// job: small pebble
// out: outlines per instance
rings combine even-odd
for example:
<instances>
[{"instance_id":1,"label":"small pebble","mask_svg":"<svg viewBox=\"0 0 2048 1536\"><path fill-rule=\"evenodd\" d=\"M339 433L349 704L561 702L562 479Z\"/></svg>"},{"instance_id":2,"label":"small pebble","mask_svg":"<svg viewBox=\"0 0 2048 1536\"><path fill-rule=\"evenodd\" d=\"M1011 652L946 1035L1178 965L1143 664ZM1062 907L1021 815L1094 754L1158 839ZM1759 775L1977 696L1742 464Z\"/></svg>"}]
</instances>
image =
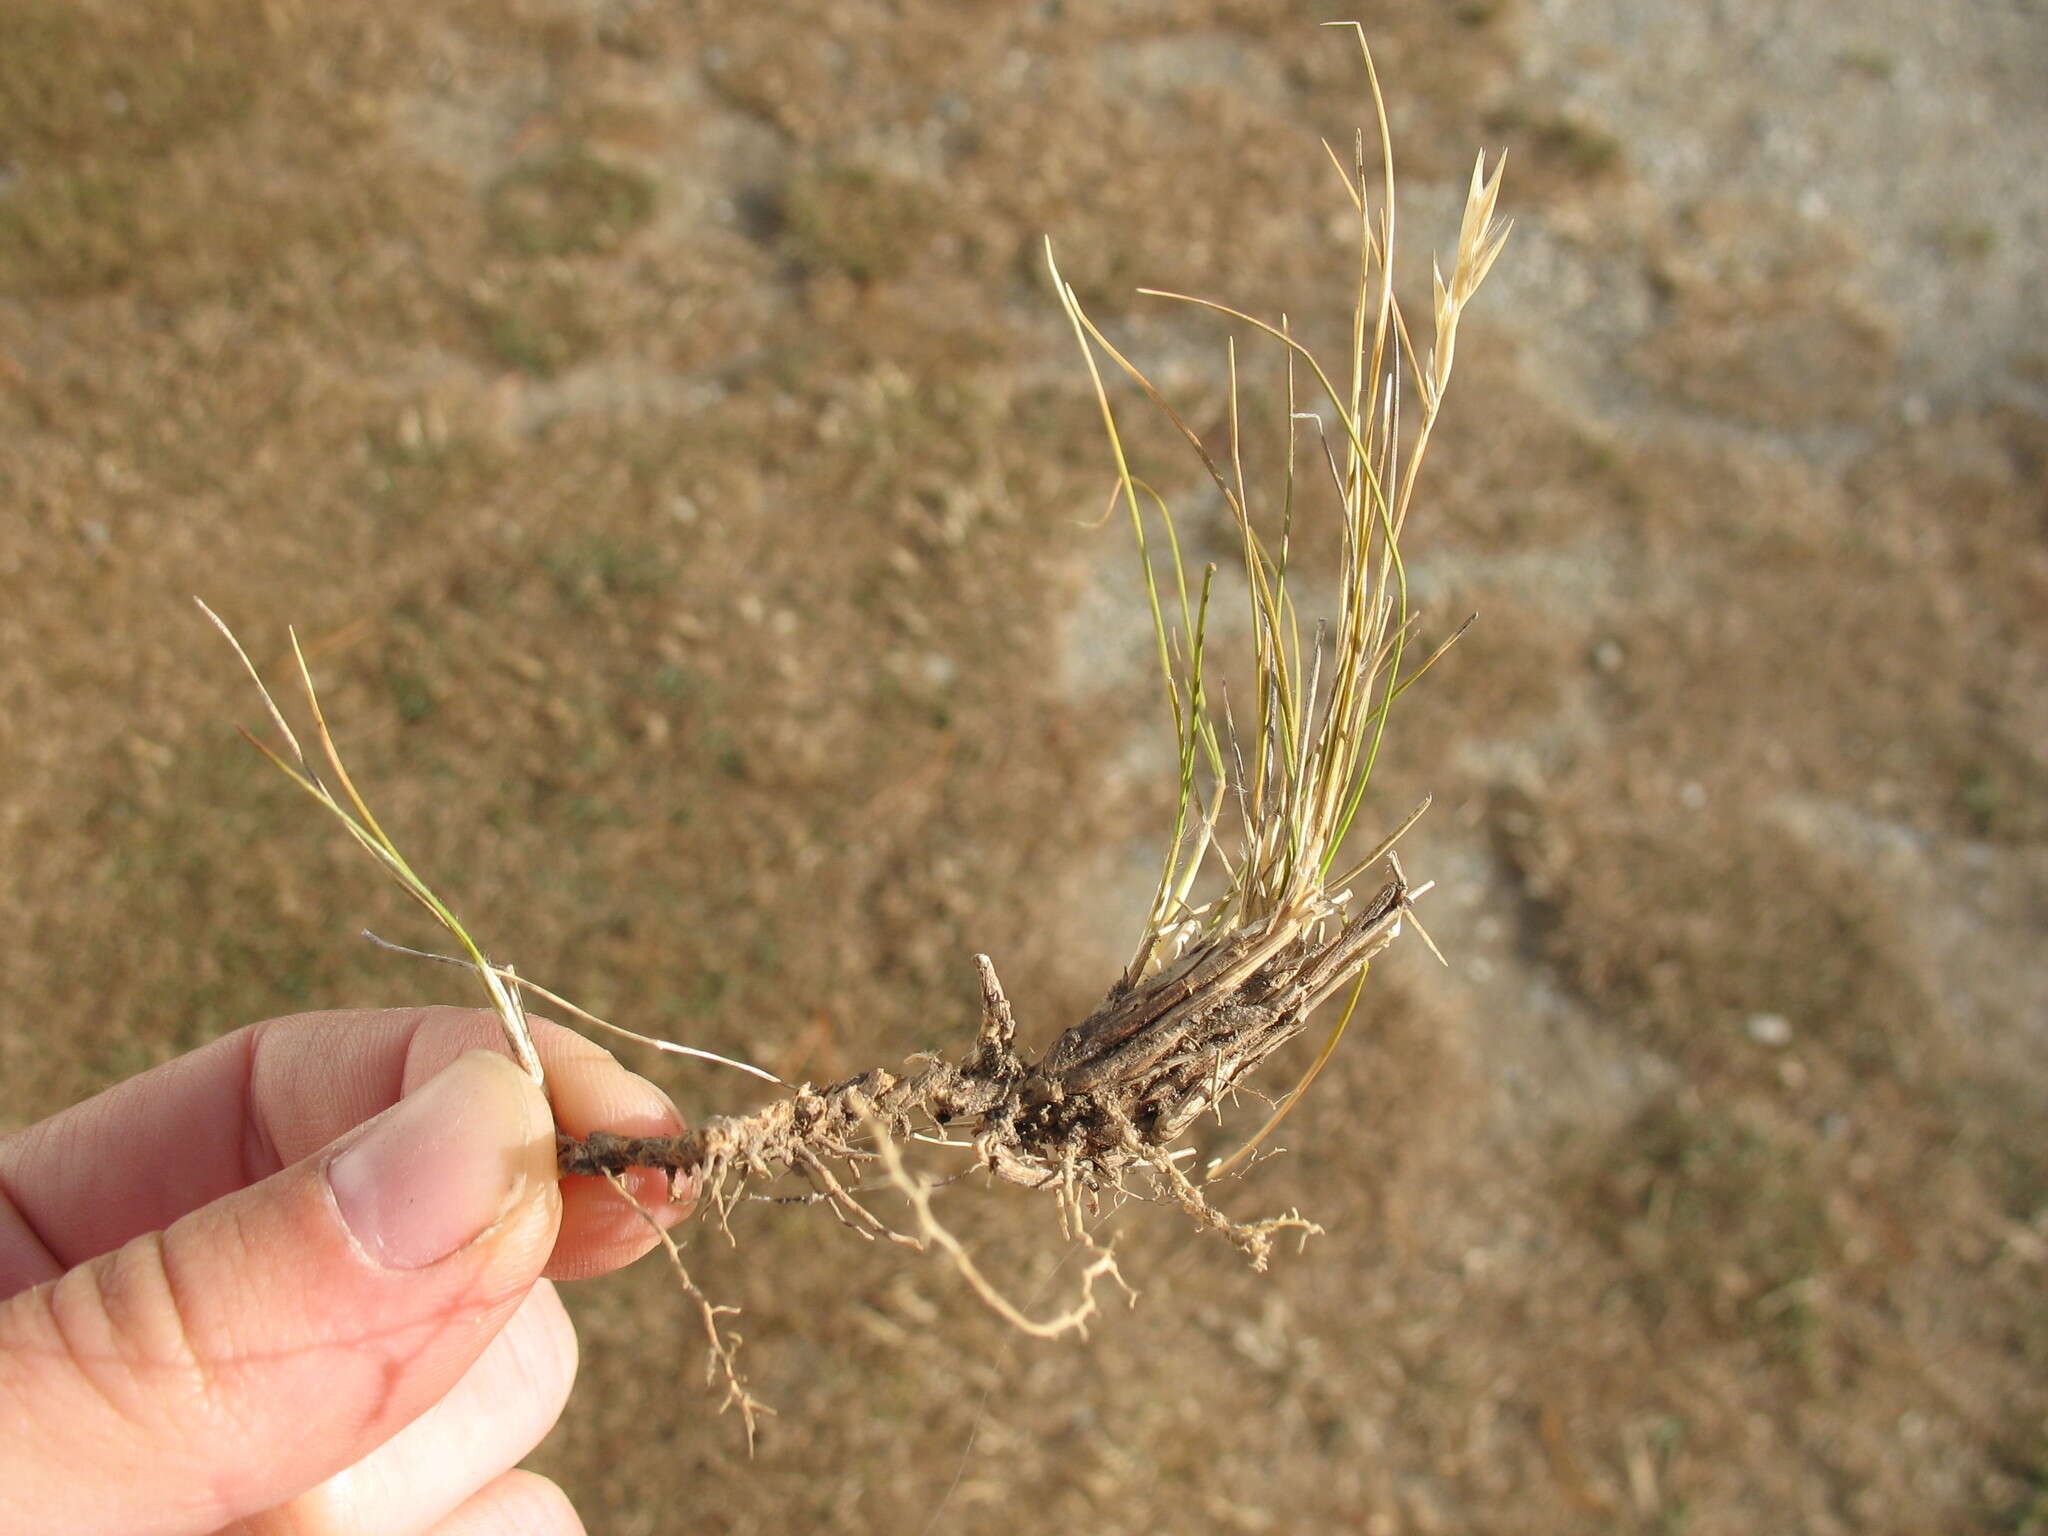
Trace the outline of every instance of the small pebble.
<instances>
[{"instance_id":1,"label":"small pebble","mask_svg":"<svg viewBox=\"0 0 2048 1536\"><path fill-rule=\"evenodd\" d=\"M1792 1029L1789 1021L1785 1016L1775 1013L1759 1013L1750 1016L1746 1022L1746 1032L1755 1043L1774 1048L1781 1048L1791 1043Z\"/></svg>"}]
</instances>

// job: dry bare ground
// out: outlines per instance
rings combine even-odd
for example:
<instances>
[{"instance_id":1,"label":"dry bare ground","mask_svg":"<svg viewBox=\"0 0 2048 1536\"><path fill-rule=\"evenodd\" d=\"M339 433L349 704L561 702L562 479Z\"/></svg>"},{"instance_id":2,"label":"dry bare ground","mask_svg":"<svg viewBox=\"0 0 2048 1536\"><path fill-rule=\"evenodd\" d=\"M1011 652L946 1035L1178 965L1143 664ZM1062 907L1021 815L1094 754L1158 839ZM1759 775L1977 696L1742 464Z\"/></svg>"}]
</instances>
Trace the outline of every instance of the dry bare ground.
<instances>
[{"instance_id":1,"label":"dry bare ground","mask_svg":"<svg viewBox=\"0 0 2048 1536\"><path fill-rule=\"evenodd\" d=\"M369 951L356 927L401 928L393 897L232 735L244 687L185 599L204 591L270 663L295 621L384 819L493 949L602 1013L816 1080L962 1040L979 1007L971 954L993 954L1038 1045L1094 1006L1142 924L1171 786L1129 549L1094 520L1109 489L1088 387L1036 259L1048 231L1093 312L1209 426L1222 409L1220 331L1130 292L1141 281L1340 326L1349 228L1316 140L1366 120L1356 56L1267 4L691 6L17 1L0 11L0 956L0 1125L13 1126L241 1022L299 1007L467 997L459 979ZM2048 23L2029 6L1479 4L1361 10L1394 106L1409 255L1448 247L1473 150L1506 146L1515 242L1471 318L1410 554L1432 626L1480 622L1396 718L1377 802L1387 820L1437 793L1408 850L1451 970L1405 942L1376 966L1362 1020L1236 1200L1311 1214L1329 1234L1261 1277L1173 1213L1137 1207L1113 1231L1142 1301L1075 1345L1018 1338L935 1263L857 1240L811 1211L746 1208L729 1252L699 1241L700 1279L744 1309L755 1388L779 1408L754 1462L702 1389L696 1322L654 1265L574 1295L587 1349L577 1402L542 1457L601 1531L916 1530L993 1517L1024 1530L2039 1531L2048 1521L2048 1055L2048 666L2048 301L2039 267L2048 200L2022 146L2044 141ZM1052 1296L1070 1279L1037 1201L963 1190L946 1214L1016 1296ZM653 1068L694 1114L745 1107L739 1081ZM1228 552L1221 511L1192 540Z\"/></svg>"}]
</instances>

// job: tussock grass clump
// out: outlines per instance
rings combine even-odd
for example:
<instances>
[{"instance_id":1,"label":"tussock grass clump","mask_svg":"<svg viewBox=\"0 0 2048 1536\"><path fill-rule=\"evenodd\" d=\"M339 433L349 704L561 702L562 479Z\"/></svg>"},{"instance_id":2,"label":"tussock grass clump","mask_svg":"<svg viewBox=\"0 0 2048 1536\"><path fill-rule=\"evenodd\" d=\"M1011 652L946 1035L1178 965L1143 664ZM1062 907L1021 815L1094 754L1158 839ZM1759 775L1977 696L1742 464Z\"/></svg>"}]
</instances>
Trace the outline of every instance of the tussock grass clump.
<instances>
[{"instance_id":1,"label":"tussock grass clump","mask_svg":"<svg viewBox=\"0 0 2048 1536\"><path fill-rule=\"evenodd\" d=\"M1211 301L1144 290L1218 315L1276 350L1285 371L1285 450L1276 485L1253 491L1241 452L1237 352L1230 344L1227 441L1212 447L1090 319L1047 253L1056 290L1085 360L1115 466L1110 510L1131 520L1176 749L1178 795L1157 886L1130 959L1097 1008L1034 1057L1018 1049L1016 1022L990 959L977 955L983 1013L972 1045L956 1061L927 1055L821 1087L775 1083L783 1094L755 1112L719 1117L674 1138L562 1137L561 1172L620 1178L628 1168L664 1169L722 1219L753 1185L792 1177L859 1234L944 1251L978 1294L1016 1326L1043 1336L1084 1328L1115 1262L1090 1236L1090 1219L1103 1205L1137 1197L1175 1205L1264 1267L1279 1236L1316 1230L1297 1212L1246 1222L1223 1212L1207 1193L1216 1178L1244 1164L1336 1048L1371 961L1411 923L1417 897L1393 849L1426 801L1362 851L1351 844L1394 703L1452 641L1417 659L1401 544L1452 369L1460 318L1499 253L1508 228L1495 217L1500 170L1474 167L1451 272L1436 271L1431 329L1418 345L1394 300L1394 171L1383 100L1359 33L1377 118L1379 154L1369 161L1362 134L1348 157L1328 151L1357 221L1347 357L1329 369L1289 329ZM1216 569L1188 570L1171 508L1128 458L1109 387L1120 376L1167 416L1205 472L1235 529L1250 605L1250 696L1233 705L1213 678L1208 649ZM1054 1197L1067 1239L1091 1250L1078 1296L1050 1318L1029 1318L1004 1296L933 1214L938 1179L910 1159L951 1158L949 1182L977 1169ZM481 948L406 862L356 790L334 748L301 655L298 666L322 759L316 766L265 691L284 749L262 748L450 932L487 989L515 1056L539 1077L520 998L528 990L594 1026L617 1029L486 959ZM1303 1032L1318 1008L1348 991L1350 998L1309 1071L1236 1155L1195 1171L1181 1138L1202 1115L1221 1114L1276 1050ZM1343 532L1337 615L1304 625L1290 562L1296 518L1328 506ZM718 1318L663 1234L676 1273L704 1313L715 1377L751 1425L754 1411ZM906 1215L885 1220L876 1194L900 1196Z\"/></svg>"}]
</instances>

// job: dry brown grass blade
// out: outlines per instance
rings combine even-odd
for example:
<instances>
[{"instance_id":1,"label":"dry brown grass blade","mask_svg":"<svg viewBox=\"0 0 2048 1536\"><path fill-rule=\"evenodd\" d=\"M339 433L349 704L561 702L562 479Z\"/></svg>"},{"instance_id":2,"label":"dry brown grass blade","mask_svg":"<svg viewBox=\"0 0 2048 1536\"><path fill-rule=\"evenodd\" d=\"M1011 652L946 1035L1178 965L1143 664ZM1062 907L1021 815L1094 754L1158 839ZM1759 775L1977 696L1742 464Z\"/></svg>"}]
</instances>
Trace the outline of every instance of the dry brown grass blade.
<instances>
[{"instance_id":1,"label":"dry brown grass blade","mask_svg":"<svg viewBox=\"0 0 2048 1536\"><path fill-rule=\"evenodd\" d=\"M1332 1058L1355 1013L1370 970L1370 961L1359 968L1350 999L1319 1052L1303 1075L1279 1102L1265 1123L1231 1155L1213 1164L1205 1176L1204 1182L1212 1182L1224 1177L1241 1164L1250 1159L1295 1106Z\"/></svg>"}]
</instances>

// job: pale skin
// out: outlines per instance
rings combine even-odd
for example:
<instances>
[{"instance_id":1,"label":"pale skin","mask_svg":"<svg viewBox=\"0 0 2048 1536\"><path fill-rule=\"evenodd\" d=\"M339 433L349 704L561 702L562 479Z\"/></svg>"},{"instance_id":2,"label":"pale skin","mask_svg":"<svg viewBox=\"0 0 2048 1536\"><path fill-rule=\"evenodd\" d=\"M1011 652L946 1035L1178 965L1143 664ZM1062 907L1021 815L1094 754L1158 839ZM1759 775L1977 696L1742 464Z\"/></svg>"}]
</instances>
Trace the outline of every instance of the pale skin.
<instances>
[{"instance_id":1,"label":"pale skin","mask_svg":"<svg viewBox=\"0 0 2048 1536\"><path fill-rule=\"evenodd\" d=\"M555 1130L675 1134L683 1125L666 1096L576 1034L535 1020L546 1094L504 1056L493 1016L454 1008L296 1015L248 1027L0 1141L0 1529L153 1536L232 1532L263 1536L564 1536L584 1529L559 1487L519 1467L565 1406L576 1366L576 1339L551 1281L602 1274L642 1255L655 1240L644 1219L601 1180L555 1178ZM685 1216L657 1175L634 1174L633 1193L666 1224Z\"/></svg>"}]
</instances>

